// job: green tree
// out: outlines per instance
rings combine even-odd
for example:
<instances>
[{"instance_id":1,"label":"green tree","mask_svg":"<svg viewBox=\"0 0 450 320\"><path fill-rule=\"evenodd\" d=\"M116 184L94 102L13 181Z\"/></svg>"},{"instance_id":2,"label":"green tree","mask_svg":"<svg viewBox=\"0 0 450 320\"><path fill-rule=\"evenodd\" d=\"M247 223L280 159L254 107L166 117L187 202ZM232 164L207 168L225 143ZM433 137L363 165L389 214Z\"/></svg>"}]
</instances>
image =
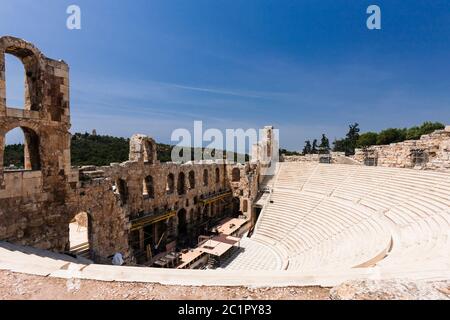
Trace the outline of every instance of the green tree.
<instances>
[{"instance_id":1,"label":"green tree","mask_svg":"<svg viewBox=\"0 0 450 320\"><path fill-rule=\"evenodd\" d=\"M355 148L356 148L360 130L358 122L353 124L349 125L349 130L346 136L347 139L346 152L347 155L351 155L354 154Z\"/></svg>"},{"instance_id":2,"label":"green tree","mask_svg":"<svg viewBox=\"0 0 450 320\"><path fill-rule=\"evenodd\" d=\"M357 142L359 138L359 134L360 130L358 122L353 124L349 125L349 130L344 139L335 139L334 144L333 142L334 147L333 150L337 152L345 152L346 155L353 155L357 146Z\"/></svg>"},{"instance_id":3,"label":"green tree","mask_svg":"<svg viewBox=\"0 0 450 320\"><path fill-rule=\"evenodd\" d=\"M310 140L306 140L305 143L305 145L303 149L303 155L310 154L311 154L312 149Z\"/></svg>"},{"instance_id":4,"label":"green tree","mask_svg":"<svg viewBox=\"0 0 450 320\"><path fill-rule=\"evenodd\" d=\"M329 140L324 133L323 135L322 133L321 144L320 143L319 147L322 152L329 152L330 148L330 145Z\"/></svg>"},{"instance_id":5,"label":"green tree","mask_svg":"<svg viewBox=\"0 0 450 320\"><path fill-rule=\"evenodd\" d=\"M360 130L357 123L349 126L349 131L344 139L335 139L333 150L339 152L344 152L348 155L354 154L355 146L360 148L375 145L382 145L410 140L417 140L423 135L429 134L435 131L446 127L440 122L433 122L427 121L421 125L412 127L408 129L395 128L391 128L384 130L379 133L371 132L367 132L360 135Z\"/></svg>"},{"instance_id":6,"label":"green tree","mask_svg":"<svg viewBox=\"0 0 450 320\"><path fill-rule=\"evenodd\" d=\"M279 152L280 155L284 154L284 155L289 156L293 156L302 155L299 152L295 151L290 151L286 149L280 149Z\"/></svg>"},{"instance_id":7,"label":"green tree","mask_svg":"<svg viewBox=\"0 0 450 320\"><path fill-rule=\"evenodd\" d=\"M86 132L83 134L77 133L72 136L71 148L72 162L73 165L98 165L96 166L108 165L113 162L122 162L128 160L129 148L129 139L121 138L119 137L92 135Z\"/></svg>"},{"instance_id":8,"label":"green tree","mask_svg":"<svg viewBox=\"0 0 450 320\"><path fill-rule=\"evenodd\" d=\"M400 142L404 141L406 138L406 129L390 128L385 130L384 130L379 133L377 139L377 145L383 145Z\"/></svg>"},{"instance_id":9,"label":"green tree","mask_svg":"<svg viewBox=\"0 0 450 320\"><path fill-rule=\"evenodd\" d=\"M378 134L374 132L367 132L360 135L357 141L357 147L360 148L376 145L377 143Z\"/></svg>"},{"instance_id":10,"label":"green tree","mask_svg":"<svg viewBox=\"0 0 450 320\"><path fill-rule=\"evenodd\" d=\"M408 129L406 133L405 139L408 140L415 140L419 139L423 135L429 134L437 130L440 130L445 128L444 124L443 124L439 122L434 122L426 121L428 122L424 122L421 126L415 126Z\"/></svg>"},{"instance_id":11,"label":"green tree","mask_svg":"<svg viewBox=\"0 0 450 320\"><path fill-rule=\"evenodd\" d=\"M345 152L345 144L346 140L344 139L335 139L333 143L333 151L338 152Z\"/></svg>"},{"instance_id":12,"label":"green tree","mask_svg":"<svg viewBox=\"0 0 450 320\"><path fill-rule=\"evenodd\" d=\"M314 139L313 142L311 152L313 154L317 154L318 152L318 147L317 143L318 143L317 139Z\"/></svg>"},{"instance_id":13,"label":"green tree","mask_svg":"<svg viewBox=\"0 0 450 320\"><path fill-rule=\"evenodd\" d=\"M23 168L24 166L24 145L22 144L15 144L11 145L6 145L5 147L3 163L4 167L8 167L12 166L15 168Z\"/></svg>"},{"instance_id":14,"label":"green tree","mask_svg":"<svg viewBox=\"0 0 450 320\"><path fill-rule=\"evenodd\" d=\"M408 129L407 129L405 137L406 140L415 140L420 139L420 138L422 134L420 128L421 127L415 126Z\"/></svg>"}]
</instances>

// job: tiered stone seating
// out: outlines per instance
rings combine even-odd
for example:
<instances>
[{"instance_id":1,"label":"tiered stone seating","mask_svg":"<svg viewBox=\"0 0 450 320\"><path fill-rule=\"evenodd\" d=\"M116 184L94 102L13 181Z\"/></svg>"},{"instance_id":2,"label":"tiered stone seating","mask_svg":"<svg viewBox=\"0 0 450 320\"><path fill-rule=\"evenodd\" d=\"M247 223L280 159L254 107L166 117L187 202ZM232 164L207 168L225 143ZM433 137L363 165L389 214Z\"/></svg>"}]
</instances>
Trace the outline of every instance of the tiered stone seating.
<instances>
[{"instance_id":1,"label":"tiered stone seating","mask_svg":"<svg viewBox=\"0 0 450 320\"><path fill-rule=\"evenodd\" d=\"M257 229L261 231L260 233L276 241L280 239L299 222L302 217L306 215L317 206L321 199L320 197L312 196L307 194L298 196L300 195L297 193L277 191L272 194L270 205L265 209L267 213L260 218ZM278 212L283 212L283 219L279 219Z\"/></svg>"},{"instance_id":2,"label":"tiered stone seating","mask_svg":"<svg viewBox=\"0 0 450 320\"><path fill-rule=\"evenodd\" d=\"M449 263L450 243L450 173L421 171L408 169L303 163L281 163L273 187L273 192L269 201L260 216L254 237L285 252L288 262L288 269L304 272L327 272L334 269L380 266L393 270L412 265L443 265Z\"/></svg>"},{"instance_id":3,"label":"tiered stone seating","mask_svg":"<svg viewBox=\"0 0 450 320\"><path fill-rule=\"evenodd\" d=\"M378 221L368 219L361 222L330 236L323 241L317 244L316 246L295 255L290 258L289 268L292 269L294 265L302 271L317 271L330 270L336 268L350 268L362 265L370 266L376 263L378 256L384 257L384 254L389 246L390 242L389 233L382 229L382 224Z\"/></svg>"},{"instance_id":4,"label":"tiered stone seating","mask_svg":"<svg viewBox=\"0 0 450 320\"><path fill-rule=\"evenodd\" d=\"M284 237L279 241L278 245L287 247L290 257L289 268L301 266L301 270L310 269L319 269L325 266L331 267L335 265L351 267L366 263L386 249L390 242L390 234L382 229L380 223L366 208L355 206L350 202L346 203L339 199L328 198L321 201L316 208L301 220L291 232L285 232Z\"/></svg>"},{"instance_id":5,"label":"tiered stone seating","mask_svg":"<svg viewBox=\"0 0 450 320\"><path fill-rule=\"evenodd\" d=\"M262 242L254 239L242 238L240 242L240 248L226 261L221 265L219 269L236 270L282 270L282 259L280 254L275 249L268 246Z\"/></svg>"},{"instance_id":6,"label":"tiered stone seating","mask_svg":"<svg viewBox=\"0 0 450 320\"><path fill-rule=\"evenodd\" d=\"M323 166L318 166L313 175L310 176L307 181L303 186L301 190L303 191L307 191L321 194L328 195L332 192L339 186L347 180L354 172L358 167L356 166L341 166L321 165Z\"/></svg>"},{"instance_id":7,"label":"tiered stone seating","mask_svg":"<svg viewBox=\"0 0 450 320\"><path fill-rule=\"evenodd\" d=\"M261 214L252 238L241 240L241 251L223 265L221 271L169 270L95 265L83 266L78 259L0 242L0 269L36 274L69 278L78 277L107 281L154 281L173 284L216 285L294 285L334 285L350 279L369 277L384 279L408 278L433 280L450 279L450 173L443 173L391 168L303 163L281 163L275 177L266 181L271 187L270 197Z\"/></svg>"},{"instance_id":8,"label":"tiered stone seating","mask_svg":"<svg viewBox=\"0 0 450 320\"><path fill-rule=\"evenodd\" d=\"M428 263L434 260L438 262L441 260L445 262L450 262L449 257L450 249L450 227L449 212L442 211L423 218L416 217L407 224L399 224L394 237L396 241L392 251L387 258L380 262L380 266L389 266L407 264L413 264ZM400 212L401 208L397 208L388 213L387 217L392 219Z\"/></svg>"},{"instance_id":9,"label":"tiered stone seating","mask_svg":"<svg viewBox=\"0 0 450 320\"><path fill-rule=\"evenodd\" d=\"M335 189L333 193L333 196L353 201L357 201L374 190L378 185L384 183L388 179L390 175L389 170L385 171L379 172L373 167L358 167L353 173L349 179L351 179L351 183L346 183L342 184Z\"/></svg>"},{"instance_id":10,"label":"tiered stone seating","mask_svg":"<svg viewBox=\"0 0 450 320\"><path fill-rule=\"evenodd\" d=\"M307 180L311 175L313 171L318 167L310 163L306 163L301 165L300 167L298 163L280 163L277 176L273 187L279 188L283 188L296 190L300 190Z\"/></svg>"}]
</instances>

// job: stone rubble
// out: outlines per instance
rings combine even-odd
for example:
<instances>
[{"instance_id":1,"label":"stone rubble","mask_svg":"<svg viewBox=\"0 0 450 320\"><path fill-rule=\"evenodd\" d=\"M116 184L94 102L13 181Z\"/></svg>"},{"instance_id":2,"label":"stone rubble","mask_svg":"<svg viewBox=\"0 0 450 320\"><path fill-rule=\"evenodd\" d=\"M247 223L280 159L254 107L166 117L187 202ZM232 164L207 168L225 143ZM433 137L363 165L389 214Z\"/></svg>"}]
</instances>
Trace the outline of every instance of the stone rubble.
<instances>
[{"instance_id":1,"label":"stone rubble","mask_svg":"<svg viewBox=\"0 0 450 320\"><path fill-rule=\"evenodd\" d=\"M331 299L336 300L450 300L450 281L434 282L399 280L352 280L331 289L330 294Z\"/></svg>"},{"instance_id":2,"label":"stone rubble","mask_svg":"<svg viewBox=\"0 0 450 320\"><path fill-rule=\"evenodd\" d=\"M372 146L365 149L356 149L355 155L352 158L362 164L368 156L375 158L378 166L405 168L423 170L446 171L450 170L450 125L443 130L438 130L428 135L424 135L418 140L413 140L390 144L391 145ZM423 157L423 161L419 163L414 158L414 154L418 152Z\"/></svg>"}]
</instances>

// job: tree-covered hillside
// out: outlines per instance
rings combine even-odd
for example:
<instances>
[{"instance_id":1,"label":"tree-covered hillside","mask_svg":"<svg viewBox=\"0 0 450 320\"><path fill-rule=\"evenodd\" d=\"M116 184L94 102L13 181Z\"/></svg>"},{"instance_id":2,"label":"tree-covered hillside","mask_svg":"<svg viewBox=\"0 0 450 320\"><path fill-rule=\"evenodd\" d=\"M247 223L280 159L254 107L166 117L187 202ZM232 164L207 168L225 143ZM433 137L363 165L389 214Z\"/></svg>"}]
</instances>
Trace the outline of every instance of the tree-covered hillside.
<instances>
[{"instance_id":1,"label":"tree-covered hillside","mask_svg":"<svg viewBox=\"0 0 450 320\"><path fill-rule=\"evenodd\" d=\"M128 160L129 152L129 139L104 135L100 135L85 133L76 133L72 136L71 149L72 165L76 166L89 165L103 166L115 162L123 162ZM409 128L389 128L378 133L374 132L368 132L360 134L359 125L356 123L349 126L349 131L344 139L334 140L334 151L342 151L348 154L353 154L355 149L372 145L378 145L411 140L419 139L421 135L430 133L436 130L444 128L444 124L437 122L424 122L422 125ZM4 163L5 167L23 168L24 152L24 146L21 144L14 144L5 146ZM313 153L318 153L322 150L330 150L328 138L323 133L320 145L316 138L311 146L311 141L307 141L302 154ZM162 162L166 162L171 161L171 154L173 146L165 144L157 144L157 153L158 159ZM280 154L293 155L297 155L301 153L289 151L284 149L280 149ZM191 158L193 159L194 148L191 151ZM249 156L245 154L245 160L249 161Z\"/></svg>"},{"instance_id":2,"label":"tree-covered hillside","mask_svg":"<svg viewBox=\"0 0 450 320\"><path fill-rule=\"evenodd\" d=\"M11 145L7 145L5 148L4 159L4 166L6 167L23 168L24 164L24 148L22 144L15 144Z\"/></svg>"},{"instance_id":3,"label":"tree-covered hillside","mask_svg":"<svg viewBox=\"0 0 450 320\"><path fill-rule=\"evenodd\" d=\"M77 133L72 136L71 145L71 156L73 165L108 165L113 162L122 162L128 160L129 148L129 139L109 136L93 135L86 133L83 134Z\"/></svg>"},{"instance_id":4,"label":"tree-covered hillside","mask_svg":"<svg viewBox=\"0 0 450 320\"><path fill-rule=\"evenodd\" d=\"M71 157L72 165L76 166L91 165L101 166L116 162L123 162L128 160L129 154L129 139L104 135L98 135L86 133L76 133L72 136L71 143ZM21 144L7 145L5 148L4 167L8 167L12 165L17 168L23 168L24 152L24 146ZM159 161L164 162L171 161L171 154L173 146L165 144L157 144L157 156ZM191 150L191 158L193 158L194 149ZM247 162L249 160L248 155L244 155ZM214 155L214 151L211 153Z\"/></svg>"},{"instance_id":5,"label":"tree-covered hillside","mask_svg":"<svg viewBox=\"0 0 450 320\"><path fill-rule=\"evenodd\" d=\"M406 140L418 140L423 135L429 134L437 130L443 129L445 125L439 122L425 122L421 125L408 128L389 128L378 132L367 132L360 134L359 124L357 123L349 125L349 130L345 138L334 141L334 151L344 152L348 155L354 154L356 148L362 148L374 145L385 145L393 143L402 142Z\"/></svg>"}]
</instances>

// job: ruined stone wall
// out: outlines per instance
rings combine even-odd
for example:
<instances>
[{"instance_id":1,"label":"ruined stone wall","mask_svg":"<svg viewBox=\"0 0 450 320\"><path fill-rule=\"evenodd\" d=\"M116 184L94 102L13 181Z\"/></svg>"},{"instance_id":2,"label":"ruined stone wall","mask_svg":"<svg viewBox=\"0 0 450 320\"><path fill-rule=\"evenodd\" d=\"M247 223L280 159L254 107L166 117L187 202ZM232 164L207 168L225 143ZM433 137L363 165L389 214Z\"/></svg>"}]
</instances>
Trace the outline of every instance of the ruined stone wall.
<instances>
[{"instance_id":1,"label":"ruined stone wall","mask_svg":"<svg viewBox=\"0 0 450 320\"><path fill-rule=\"evenodd\" d=\"M439 130L429 135L424 135L418 140L405 141L388 145L374 146L364 149L357 149L353 159L363 164L368 157L372 158L376 158L376 162L378 166L409 168L444 171L450 170L450 125L443 130ZM419 161L415 158L423 159L423 161Z\"/></svg>"},{"instance_id":2,"label":"ruined stone wall","mask_svg":"<svg viewBox=\"0 0 450 320\"><path fill-rule=\"evenodd\" d=\"M127 262L130 258L130 251L128 242L129 224L129 213L127 208L123 207L120 202L112 191L112 184L109 180L102 178L93 179L87 178L81 173L82 181L78 183L76 187L69 192L64 209L68 219L60 225L64 229L62 241L65 243L65 251L69 251L69 236L68 223L79 213L86 212L88 216L89 242L92 259L97 262L107 262L107 258L117 252L121 253Z\"/></svg>"},{"instance_id":3,"label":"ruined stone wall","mask_svg":"<svg viewBox=\"0 0 450 320\"><path fill-rule=\"evenodd\" d=\"M127 254L126 232L127 228L127 213L119 206L108 182L97 181L83 185L79 182L79 171L71 169L70 150L69 67L65 62L48 59L33 45L23 40L11 37L1 37L0 42L0 240L61 252L69 250L69 224L77 213L85 210L91 216L93 248L101 256L106 257L116 252ZM25 72L25 83L24 87L25 105L11 107L6 100L5 65L5 54L11 54L23 61ZM13 171L4 170L3 161L6 133L15 128L21 128L25 138L25 169Z\"/></svg>"},{"instance_id":4,"label":"ruined stone wall","mask_svg":"<svg viewBox=\"0 0 450 320\"><path fill-rule=\"evenodd\" d=\"M319 160L319 155L317 154L308 154L306 155L290 156L282 155L281 160L283 162L318 162Z\"/></svg>"},{"instance_id":5,"label":"ruined stone wall","mask_svg":"<svg viewBox=\"0 0 450 320\"><path fill-rule=\"evenodd\" d=\"M242 165L219 161L188 162L184 164L174 163L160 163L157 158L155 140L144 135L134 135L130 141L129 161L102 167L89 166L78 168L71 168L70 155L69 69L66 63L45 58L33 45L19 39L4 36L0 42L0 240L61 252L70 250L69 225L78 213L86 212L88 216L89 241L92 258L97 262L104 262L117 251L123 254L125 261L132 261L134 254L131 241L131 226L136 219L157 216L169 211L185 212L188 233L196 236L204 222L214 221L224 214L241 212L250 218L252 214L252 205L258 193L260 167L258 162ZM23 109L6 107L4 53L16 55L23 61L26 72L25 105ZM4 146L6 133L17 126L23 129L25 137L25 170L5 171L3 167ZM173 215L164 223L168 228L166 236L170 242L178 237L179 215Z\"/></svg>"},{"instance_id":6,"label":"ruined stone wall","mask_svg":"<svg viewBox=\"0 0 450 320\"><path fill-rule=\"evenodd\" d=\"M114 164L109 167L99 167L113 184L119 179L125 180L128 191L128 198L126 202L131 215L133 216L137 215L141 212L149 212L161 210L165 208L175 208L184 207L187 209L191 209L189 202L193 203L194 197L213 194L228 189L228 178L225 171L225 165L221 163L194 163L178 164L174 163L152 164L142 163L129 161L121 164ZM144 194L145 179L151 177L153 190L153 195ZM169 174L173 176L173 191L168 188ZM189 181L189 174L194 176L193 181ZM205 184L204 175L207 176ZM192 186L190 182L194 182Z\"/></svg>"},{"instance_id":7,"label":"ruined stone wall","mask_svg":"<svg viewBox=\"0 0 450 320\"><path fill-rule=\"evenodd\" d=\"M30 43L11 37L1 37L0 42L0 239L31 245L46 249L64 250L66 244L61 236L63 230L59 227L66 219L64 204L67 196L70 171L70 149L69 86L68 67L65 62L48 59ZM25 69L25 105L11 107L6 99L5 66L5 54L14 55L22 61ZM6 133L15 128L21 128L25 138L25 171L4 171L3 160Z\"/></svg>"},{"instance_id":8,"label":"ruined stone wall","mask_svg":"<svg viewBox=\"0 0 450 320\"><path fill-rule=\"evenodd\" d=\"M95 222L99 220L103 222L109 221L108 238L116 245L109 248L118 249L117 243L122 243L120 252L127 252L126 256L131 258L134 254L130 243L126 243L126 239L130 241L130 223L138 218L156 216L171 211L179 212L184 210L186 214L187 229L190 236L194 238L201 234L199 225L207 220L215 221L224 215L234 213L239 210L250 218L252 205L254 198L257 193L257 166L231 164L224 161L212 161L190 162L184 164L172 163L161 163L156 159L152 162L143 160L147 157L134 151L139 150L143 153L154 148L142 148L133 143L130 146L130 155L139 160L113 164L109 166L98 167L90 166L81 168L81 188L79 193L83 192L83 205L72 211L85 211L90 214L94 223L92 230L93 246L101 256L112 253L108 251L107 238L98 243L94 240L99 238ZM175 215L166 222L167 228L166 242L177 241L179 218ZM205 205L201 201L232 190L229 195L217 202ZM136 135L130 140L145 143L152 140L141 135L136 141ZM237 180L232 176L234 167L239 169L239 176ZM239 202L239 207L233 207L233 200ZM104 233L106 225L99 229ZM142 251L142 246L133 245ZM151 187L147 184L151 180Z\"/></svg>"},{"instance_id":9,"label":"ruined stone wall","mask_svg":"<svg viewBox=\"0 0 450 320\"><path fill-rule=\"evenodd\" d=\"M290 156L282 155L280 161L285 162L319 162L319 158L324 155L314 154L308 154L304 155L298 155ZM339 157L345 157L345 152L330 152L331 159L332 163L337 163Z\"/></svg>"},{"instance_id":10,"label":"ruined stone wall","mask_svg":"<svg viewBox=\"0 0 450 320\"><path fill-rule=\"evenodd\" d=\"M279 143L278 138L275 133L273 126L265 126L261 131L260 141L256 144L252 146L251 155L251 160L254 162L259 162L260 166L264 168L269 167L273 161L278 161L278 157ZM263 173L265 171L263 168Z\"/></svg>"},{"instance_id":11,"label":"ruined stone wall","mask_svg":"<svg viewBox=\"0 0 450 320\"><path fill-rule=\"evenodd\" d=\"M239 211L249 219L253 219L253 206L258 196L260 176L260 166L256 161L251 163L229 165L227 168L227 172L234 198L239 201Z\"/></svg>"}]
</instances>

